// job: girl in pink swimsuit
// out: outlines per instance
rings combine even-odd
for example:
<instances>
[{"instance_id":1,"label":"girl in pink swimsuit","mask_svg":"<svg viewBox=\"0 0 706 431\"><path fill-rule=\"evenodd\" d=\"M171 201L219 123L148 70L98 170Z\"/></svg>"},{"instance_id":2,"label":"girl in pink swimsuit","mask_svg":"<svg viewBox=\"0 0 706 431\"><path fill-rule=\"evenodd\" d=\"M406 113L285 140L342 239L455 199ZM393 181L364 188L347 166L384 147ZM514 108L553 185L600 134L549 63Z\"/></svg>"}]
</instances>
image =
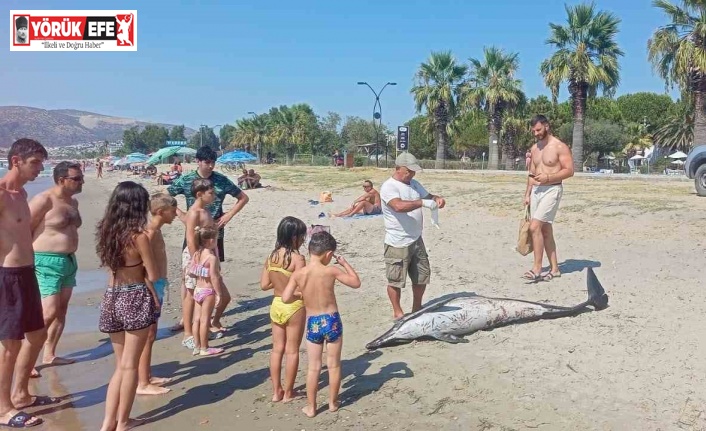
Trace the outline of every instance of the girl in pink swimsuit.
<instances>
[{"instance_id":1,"label":"girl in pink swimsuit","mask_svg":"<svg viewBox=\"0 0 706 431\"><path fill-rule=\"evenodd\" d=\"M196 285L193 295L195 303L193 332L195 343L193 355L210 356L222 353L225 349L208 347L208 340L211 317L216 304L216 296L220 297L222 290L219 264L219 260L214 251L218 234L217 230L209 227L203 228L197 228L197 243L198 249L194 254L187 269L187 275L196 279Z\"/></svg>"}]
</instances>

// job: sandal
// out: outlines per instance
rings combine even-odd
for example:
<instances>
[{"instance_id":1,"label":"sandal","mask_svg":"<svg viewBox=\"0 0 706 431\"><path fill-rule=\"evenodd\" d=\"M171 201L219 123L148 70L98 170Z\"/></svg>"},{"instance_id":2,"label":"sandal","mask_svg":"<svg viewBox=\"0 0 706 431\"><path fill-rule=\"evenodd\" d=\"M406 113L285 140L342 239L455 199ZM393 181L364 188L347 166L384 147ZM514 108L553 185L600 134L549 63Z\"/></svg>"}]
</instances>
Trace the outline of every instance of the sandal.
<instances>
[{"instance_id":1,"label":"sandal","mask_svg":"<svg viewBox=\"0 0 706 431\"><path fill-rule=\"evenodd\" d=\"M17 408L24 408L35 407L46 406L60 403L62 398L56 397L42 396L36 395L31 397L35 399L31 404Z\"/></svg>"},{"instance_id":2,"label":"sandal","mask_svg":"<svg viewBox=\"0 0 706 431\"><path fill-rule=\"evenodd\" d=\"M33 427L41 424L44 422L41 418L28 414L24 412L20 411L11 418L7 424L0 423L0 427L17 428L24 428Z\"/></svg>"},{"instance_id":3,"label":"sandal","mask_svg":"<svg viewBox=\"0 0 706 431\"><path fill-rule=\"evenodd\" d=\"M181 344L188 349L192 350L195 348L195 344L194 337L192 336L183 340Z\"/></svg>"},{"instance_id":4,"label":"sandal","mask_svg":"<svg viewBox=\"0 0 706 431\"><path fill-rule=\"evenodd\" d=\"M547 271L547 272L541 274L541 277L542 281L550 281L554 278L560 278L561 276L561 272L553 273L551 271Z\"/></svg>"},{"instance_id":5,"label":"sandal","mask_svg":"<svg viewBox=\"0 0 706 431\"><path fill-rule=\"evenodd\" d=\"M542 278L541 274L537 274L532 271L533 270L529 270L523 274L522 278L530 281L537 282L541 280L542 280Z\"/></svg>"},{"instance_id":6,"label":"sandal","mask_svg":"<svg viewBox=\"0 0 706 431\"><path fill-rule=\"evenodd\" d=\"M215 332L213 331L209 331L208 338L210 340L215 340L220 339L224 337L224 335L222 331Z\"/></svg>"},{"instance_id":7,"label":"sandal","mask_svg":"<svg viewBox=\"0 0 706 431\"><path fill-rule=\"evenodd\" d=\"M212 347L205 350L201 350L201 351L198 356L211 356L223 353L225 349L221 348L212 348Z\"/></svg>"}]
</instances>

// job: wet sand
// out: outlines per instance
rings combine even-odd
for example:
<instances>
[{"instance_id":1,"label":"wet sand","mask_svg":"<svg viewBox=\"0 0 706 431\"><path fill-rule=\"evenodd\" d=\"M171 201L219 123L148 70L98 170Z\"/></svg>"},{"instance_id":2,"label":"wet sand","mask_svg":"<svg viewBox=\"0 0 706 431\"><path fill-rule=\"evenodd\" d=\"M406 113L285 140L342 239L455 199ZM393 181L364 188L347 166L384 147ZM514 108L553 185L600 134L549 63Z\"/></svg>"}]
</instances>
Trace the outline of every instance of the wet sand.
<instances>
[{"instance_id":1,"label":"wet sand","mask_svg":"<svg viewBox=\"0 0 706 431\"><path fill-rule=\"evenodd\" d=\"M585 300L585 267L593 267L611 299L608 310L573 317L511 326L468 336L468 343L455 345L426 341L367 353L363 345L389 329L392 315L385 291L382 240L384 233L381 217L330 220L317 218L320 212L340 211L362 192L361 181L370 178L377 188L390 171L369 169L339 171L332 168L262 168L263 182L276 187L247 191L252 201L227 229L225 279L234 298L223 321L234 328L227 337L212 344L227 349L221 357L196 359L180 345L181 335L162 329L155 347L155 375L176 377L167 396L137 398L132 413L149 421L143 429L178 431L196 429L292 430L337 429L552 430L705 429L706 391L700 383L706 373L705 346L701 341L706 320L701 304L704 254L703 217L706 201L695 197L691 181L672 179L582 176L567 181L555 228L563 277L546 283L528 284L519 277L531 266L531 258L514 253L524 185L519 174L426 171L417 178L432 192L444 195L450 203L441 213L441 230L436 230L425 220L425 240L432 264L432 281L427 290L426 301L452 292L475 292L488 296L510 297L570 306ZM336 414L325 411L327 373L323 370L319 415L312 420L302 416L303 399L287 404L272 403L268 369L271 346L268 309L272 294L259 291L261 264L274 243L276 225L284 215L295 215L310 224L329 224L343 254L358 271L364 284L358 292L341 286L337 292L344 328L342 407ZM45 430L96 430L102 418L106 385L114 365L111 346L86 310L97 308L101 294L92 232L114 185L128 175L108 173L105 180L88 182L80 199L83 218L79 264L90 280L79 286L68 316L72 331L62 339L58 352L80 359L75 365L42 369L43 378L35 380L37 393L68 396L60 405L29 410L46 418ZM167 328L179 317L178 269L183 227L178 222L163 229L169 252L172 291L161 326ZM333 204L308 205L323 190L334 191ZM296 386L303 390L307 363L304 343ZM410 311L411 291L403 291L403 306ZM163 188L150 183L151 192ZM85 321L72 323L80 314Z\"/></svg>"}]
</instances>

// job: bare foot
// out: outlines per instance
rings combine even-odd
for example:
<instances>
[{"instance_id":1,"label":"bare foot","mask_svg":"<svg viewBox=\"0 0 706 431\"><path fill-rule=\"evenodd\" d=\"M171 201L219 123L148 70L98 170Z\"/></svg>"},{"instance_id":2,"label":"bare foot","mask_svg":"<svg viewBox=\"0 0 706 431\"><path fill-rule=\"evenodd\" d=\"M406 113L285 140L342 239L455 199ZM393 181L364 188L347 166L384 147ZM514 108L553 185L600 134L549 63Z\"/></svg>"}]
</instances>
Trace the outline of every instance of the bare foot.
<instances>
[{"instance_id":1,"label":"bare foot","mask_svg":"<svg viewBox=\"0 0 706 431\"><path fill-rule=\"evenodd\" d=\"M308 405L303 408L302 407L302 411L307 417L311 418L315 417L316 413L316 408Z\"/></svg>"},{"instance_id":2,"label":"bare foot","mask_svg":"<svg viewBox=\"0 0 706 431\"><path fill-rule=\"evenodd\" d=\"M130 418L125 426L126 427L121 428L120 426L116 427L116 431L121 431L125 430L126 431L140 426L144 424L145 422L146 421L142 420Z\"/></svg>"},{"instance_id":3,"label":"bare foot","mask_svg":"<svg viewBox=\"0 0 706 431\"><path fill-rule=\"evenodd\" d=\"M151 384L142 387L138 386L136 390L136 395L162 395L168 393L171 389L158 386Z\"/></svg>"},{"instance_id":4,"label":"bare foot","mask_svg":"<svg viewBox=\"0 0 706 431\"><path fill-rule=\"evenodd\" d=\"M66 365L75 363L75 359L65 358L64 358L56 356L54 357L49 359L45 357L43 360L43 364L48 365Z\"/></svg>"},{"instance_id":5,"label":"bare foot","mask_svg":"<svg viewBox=\"0 0 706 431\"><path fill-rule=\"evenodd\" d=\"M278 402L282 400L284 396L284 390L280 388L280 389L274 391L273 397L272 398L272 402Z\"/></svg>"},{"instance_id":6,"label":"bare foot","mask_svg":"<svg viewBox=\"0 0 706 431\"><path fill-rule=\"evenodd\" d=\"M159 386L162 385L169 383L173 380L172 378L160 377L154 377L154 376L150 378L150 384Z\"/></svg>"},{"instance_id":7,"label":"bare foot","mask_svg":"<svg viewBox=\"0 0 706 431\"><path fill-rule=\"evenodd\" d=\"M39 378L42 376L36 368L33 368L30 373L30 378Z\"/></svg>"},{"instance_id":8,"label":"bare foot","mask_svg":"<svg viewBox=\"0 0 706 431\"><path fill-rule=\"evenodd\" d=\"M329 402L329 411L331 412L335 412L339 410L341 403L339 400L337 400L333 402Z\"/></svg>"},{"instance_id":9,"label":"bare foot","mask_svg":"<svg viewBox=\"0 0 706 431\"><path fill-rule=\"evenodd\" d=\"M286 391L284 393L283 403L288 403L303 396L300 392L296 392L292 391L293 392L289 393Z\"/></svg>"},{"instance_id":10,"label":"bare foot","mask_svg":"<svg viewBox=\"0 0 706 431\"><path fill-rule=\"evenodd\" d=\"M210 330L213 332L226 331L226 328L222 326L223 325L219 322L212 322L212 324Z\"/></svg>"},{"instance_id":11,"label":"bare foot","mask_svg":"<svg viewBox=\"0 0 706 431\"><path fill-rule=\"evenodd\" d=\"M403 316L404 318L404 313L399 313L401 314L396 313L394 314L393 315L393 319L396 321L402 318Z\"/></svg>"}]
</instances>

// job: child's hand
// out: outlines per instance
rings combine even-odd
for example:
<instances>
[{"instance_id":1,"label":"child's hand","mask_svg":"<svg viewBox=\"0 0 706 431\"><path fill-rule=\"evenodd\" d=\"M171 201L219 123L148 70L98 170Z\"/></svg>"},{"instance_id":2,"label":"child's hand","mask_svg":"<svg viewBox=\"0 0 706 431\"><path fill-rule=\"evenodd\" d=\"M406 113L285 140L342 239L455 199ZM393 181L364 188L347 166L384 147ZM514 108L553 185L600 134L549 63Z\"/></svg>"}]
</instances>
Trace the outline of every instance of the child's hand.
<instances>
[{"instance_id":1,"label":"child's hand","mask_svg":"<svg viewBox=\"0 0 706 431\"><path fill-rule=\"evenodd\" d=\"M347 263L346 259L341 255L335 255L334 258L337 264L343 265Z\"/></svg>"}]
</instances>

